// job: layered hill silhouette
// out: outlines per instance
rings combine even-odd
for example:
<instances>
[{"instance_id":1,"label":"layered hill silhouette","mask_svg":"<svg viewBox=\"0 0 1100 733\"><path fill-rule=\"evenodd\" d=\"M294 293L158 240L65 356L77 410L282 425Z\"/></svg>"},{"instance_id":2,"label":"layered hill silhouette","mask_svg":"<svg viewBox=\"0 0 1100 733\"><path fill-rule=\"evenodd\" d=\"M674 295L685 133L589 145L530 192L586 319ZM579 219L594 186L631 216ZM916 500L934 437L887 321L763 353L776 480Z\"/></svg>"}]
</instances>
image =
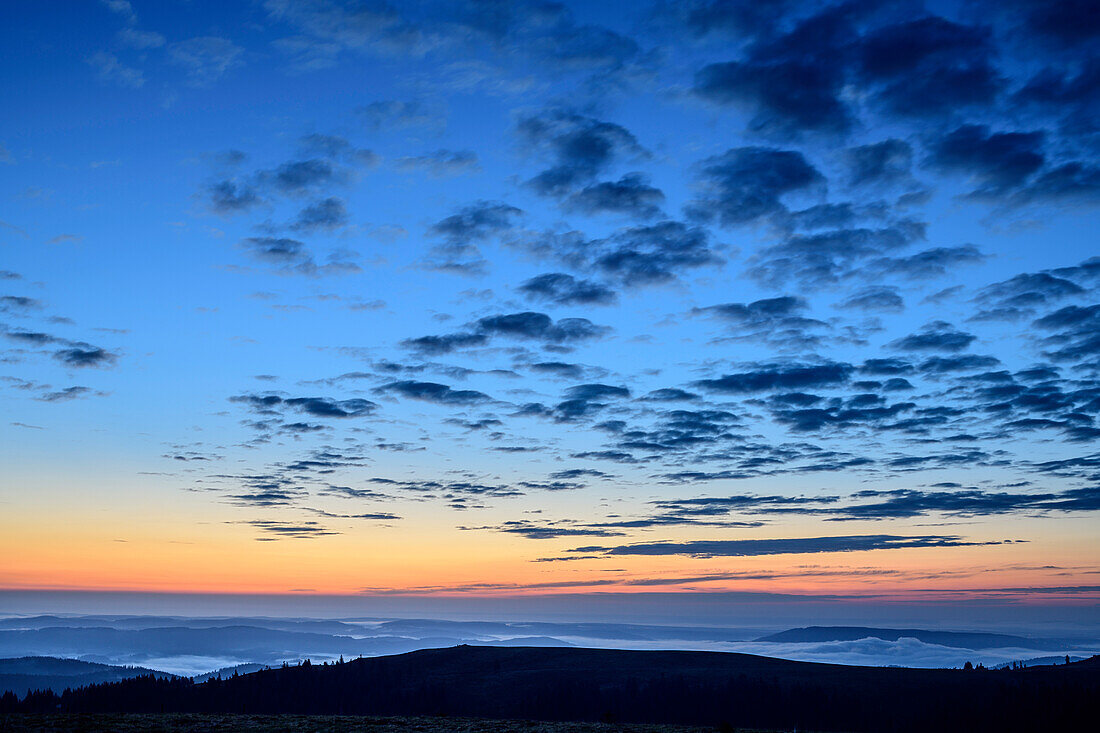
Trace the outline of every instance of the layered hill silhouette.
<instances>
[{"instance_id":1,"label":"layered hill silhouette","mask_svg":"<svg viewBox=\"0 0 1100 733\"><path fill-rule=\"evenodd\" d=\"M787 630L755 639L764 642L801 643L839 641L851 641L867 638L874 638L890 641L896 641L902 638L914 638L925 643L951 647L975 650L1005 648L1021 648L1054 651L1069 650L1075 646L1072 640L1049 639L1039 639L995 633L934 631L917 629L902 629L830 626L814 626Z\"/></svg>"},{"instance_id":2,"label":"layered hill silhouette","mask_svg":"<svg viewBox=\"0 0 1100 733\"><path fill-rule=\"evenodd\" d=\"M141 667L109 665L76 660L50 657L23 657L11 659L0 659L0 693L10 691L22 697L29 691L51 689L59 692L69 688L79 688L90 684L117 681L140 676L151 675L169 678L173 675Z\"/></svg>"},{"instance_id":3,"label":"layered hill silhouette","mask_svg":"<svg viewBox=\"0 0 1100 733\"><path fill-rule=\"evenodd\" d=\"M965 670L859 667L799 662L737 653L461 646L321 665L305 664L196 683L189 680L143 677L52 695L29 696L20 702L8 696L2 706L9 712L157 712L429 715L569 721L600 720L805 730L872 731L977 730L1014 731L1091 729L1096 722L1100 697L1100 657L1070 664L1012 670Z\"/></svg>"},{"instance_id":4,"label":"layered hill silhouette","mask_svg":"<svg viewBox=\"0 0 1100 733\"><path fill-rule=\"evenodd\" d=\"M311 628L309 624L281 624L279 629L239 624L221 625L119 628L87 625L0 630L0 656L48 655L61 657L76 656L140 665L150 658L193 656L216 658L231 657L256 664L277 664L288 658L321 657L397 654L424 648L437 648L464 643L465 639L446 636L415 638L391 635L359 637L329 633L340 626L317 624L324 632L303 631L296 629ZM570 646L566 641L541 636L526 637L480 642L485 644L531 646ZM363 628L345 625L350 629L363 634Z\"/></svg>"}]
</instances>

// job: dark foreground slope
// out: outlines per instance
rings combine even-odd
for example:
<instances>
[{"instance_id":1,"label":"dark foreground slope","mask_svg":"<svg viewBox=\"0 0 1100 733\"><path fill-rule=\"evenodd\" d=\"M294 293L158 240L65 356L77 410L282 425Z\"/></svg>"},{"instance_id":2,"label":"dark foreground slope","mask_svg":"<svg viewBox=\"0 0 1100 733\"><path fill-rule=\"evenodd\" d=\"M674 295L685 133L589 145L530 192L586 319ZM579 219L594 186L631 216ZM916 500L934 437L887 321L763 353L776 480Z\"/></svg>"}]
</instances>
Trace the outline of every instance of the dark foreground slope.
<instances>
[{"instance_id":1,"label":"dark foreground slope","mask_svg":"<svg viewBox=\"0 0 1100 733\"><path fill-rule=\"evenodd\" d=\"M162 714L116 713L53 713L0 716L0 731L8 733L158 733L256 733L274 731L285 733L462 733L714 733L713 727L687 727L656 724L622 724L501 720L443 717L385 717L363 716L217 714L192 713Z\"/></svg>"},{"instance_id":2,"label":"dark foreground slope","mask_svg":"<svg viewBox=\"0 0 1100 733\"><path fill-rule=\"evenodd\" d=\"M28 691L50 689L61 691L67 688L76 688L98 683L116 681L151 674L162 677L175 677L170 674L139 667L108 665L77 660L49 657L23 657L10 659L0 659L0 694L10 691L23 698Z\"/></svg>"},{"instance_id":3,"label":"dark foreground slope","mask_svg":"<svg viewBox=\"0 0 1100 733\"><path fill-rule=\"evenodd\" d=\"M58 699L32 698L7 708L25 712L164 712L425 715L554 720L606 720L786 729L863 731L991 730L1000 731L1093 729L1100 717L1100 657L1074 664L1013 670L931 670L859 667L796 662L732 653L536 648L455 647L327 665L309 665L269 670L196 685L188 681L142 678L70 691Z\"/></svg>"}]
</instances>

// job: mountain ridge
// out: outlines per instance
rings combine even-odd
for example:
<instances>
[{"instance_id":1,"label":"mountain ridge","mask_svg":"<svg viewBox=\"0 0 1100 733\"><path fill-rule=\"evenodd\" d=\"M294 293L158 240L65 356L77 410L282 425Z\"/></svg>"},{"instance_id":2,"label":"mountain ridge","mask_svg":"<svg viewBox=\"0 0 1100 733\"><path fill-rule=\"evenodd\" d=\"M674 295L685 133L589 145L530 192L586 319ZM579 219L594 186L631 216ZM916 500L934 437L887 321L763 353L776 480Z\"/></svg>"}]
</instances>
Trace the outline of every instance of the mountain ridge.
<instances>
[{"instance_id":1,"label":"mountain ridge","mask_svg":"<svg viewBox=\"0 0 1100 733\"><path fill-rule=\"evenodd\" d=\"M901 638L914 638L921 642L974 650L1004 648L1025 648L1052 651L1069 651L1076 648L1072 640L1035 638L985 632L965 632L842 626L812 626L795 628L757 638L757 642L798 643L841 641L853 641L865 638L876 638L888 641L896 641Z\"/></svg>"},{"instance_id":2,"label":"mountain ridge","mask_svg":"<svg viewBox=\"0 0 1100 733\"><path fill-rule=\"evenodd\" d=\"M7 704L10 712L36 712L39 708L67 712L167 712L285 714L428 715L505 719L644 722L762 728L859 731L989 730L1006 731L1076 729L1095 712L1094 700L1100 696L1100 657L1072 664L1014 670L977 670L862 667L794 661L730 652L652 651L571 648L459 646L319 665L306 663L197 684L185 679L163 680L145 677Z\"/></svg>"}]
</instances>

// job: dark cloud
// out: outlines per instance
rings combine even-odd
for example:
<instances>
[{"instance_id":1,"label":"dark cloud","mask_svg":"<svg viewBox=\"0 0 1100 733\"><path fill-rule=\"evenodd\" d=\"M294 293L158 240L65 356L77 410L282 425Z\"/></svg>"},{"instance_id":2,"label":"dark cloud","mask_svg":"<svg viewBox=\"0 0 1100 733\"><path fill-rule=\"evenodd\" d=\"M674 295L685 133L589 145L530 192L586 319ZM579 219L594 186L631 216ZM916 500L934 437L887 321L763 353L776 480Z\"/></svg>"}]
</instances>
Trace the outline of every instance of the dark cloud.
<instances>
[{"instance_id":1,"label":"dark cloud","mask_svg":"<svg viewBox=\"0 0 1100 733\"><path fill-rule=\"evenodd\" d=\"M1045 203L1050 204L1079 204L1096 205L1100 198L1100 166L1080 161L1071 161L1042 172L1014 195L1013 202L1019 204Z\"/></svg>"},{"instance_id":2,"label":"dark cloud","mask_svg":"<svg viewBox=\"0 0 1100 733\"><path fill-rule=\"evenodd\" d=\"M329 398L311 397L288 398L283 401L287 406L305 413L318 417L333 417L337 418L358 417L371 414L378 406L368 400L359 398L344 400L334 400Z\"/></svg>"},{"instance_id":3,"label":"dark cloud","mask_svg":"<svg viewBox=\"0 0 1100 733\"><path fill-rule=\"evenodd\" d=\"M963 173L980 185L971 195L982 197L995 197L1020 186L1044 165L1045 159L1043 152L1044 136L1043 132L992 132L986 125L962 125L936 140L931 147L929 161L931 165L943 171Z\"/></svg>"},{"instance_id":4,"label":"dark cloud","mask_svg":"<svg viewBox=\"0 0 1100 733\"><path fill-rule=\"evenodd\" d=\"M565 305L583 304L590 305L606 305L614 303L617 299L616 293L605 285L591 280L579 279L564 273L548 273L531 278L517 288L529 298Z\"/></svg>"},{"instance_id":5,"label":"dark cloud","mask_svg":"<svg viewBox=\"0 0 1100 733\"><path fill-rule=\"evenodd\" d=\"M571 454L572 458L603 460L630 464L640 462L632 454L624 451L612 450L601 450L597 451L585 451Z\"/></svg>"},{"instance_id":6,"label":"dark cloud","mask_svg":"<svg viewBox=\"0 0 1100 733\"><path fill-rule=\"evenodd\" d=\"M6 310L10 311L14 310L21 311L42 309L42 304L39 300L25 296L19 296L5 295L0 297L0 310Z\"/></svg>"},{"instance_id":7,"label":"dark cloud","mask_svg":"<svg viewBox=\"0 0 1100 733\"><path fill-rule=\"evenodd\" d=\"M247 211L256 207L264 202L256 189L251 184L230 180L224 180L207 186L204 193L209 207L214 213L221 215L230 215Z\"/></svg>"},{"instance_id":8,"label":"dark cloud","mask_svg":"<svg viewBox=\"0 0 1100 733\"><path fill-rule=\"evenodd\" d=\"M993 101L1003 86L1003 79L991 63L995 53L989 28L959 24L941 17L929 15L925 17L877 28L865 36L859 49L858 72L863 81L874 89L878 101L886 111L899 115L917 117L933 117L972 105L987 104Z\"/></svg>"},{"instance_id":9,"label":"dark cloud","mask_svg":"<svg viewBox=\"0 0 1100 733\"><path fill-rule=\"evenodd\" d=\"M359 272L361 268L354 262L346 258L355 254L337 250L330 254L328 262L319 265L315 260L312 253L302 241L291 238L263 236L243 238L237 246L259 262L279 267L277 271L283 274L291 274L312 277L347 274Z\"/></svg>"},{"instance_id":10,"label":"dark cloud","mask_svg":"<svg viewBox=\"0 0 1100 733\"><path fill-rule=\"evenodd\" d=\"M563 379L576 380L582 379L586 370L581 364L571 364L560 361L542 361L528 365L528 369L539 374L549 374Z\"/></svg>"},{"instance_id":11,"label":"dark cloud","mask_svg":"<svg viewBox=\"0 0 1100 733\"><path fill-rule=\"evenodd\" d=\"M65 402L84 397L93 394L97 394L101 395L104 393L98 393L88 387L82 386L72 386L60 390L44 392L36 398L40 401L47 402Z\"/></svg>"},{"instance_id":12,"label":"dark cloud","mask_svg":"<svg viewBox=\"0 0 1100 733\"><path fill-rule=\"evenodd\" d=\"M699 179L705 193L688 204L687 211L691 217L704 221L716 221L725 227L751 223L765 217L786 213L787 209L781 200L784 195L809 188L824 181L823 177L799 152L759 147L732 148L724 154L705 159L699 166Z\"/></svg>"},{"instance_id":13,"label":"dark cloud","mask_svg":"<svg viewBox=\"0 0 1100 733\"><path fill-rule=\"evenodd\" d=\"M845 309L855 309L873 312L900 312L904 310L904 302L896 288L889 286L876 286L861 289L853 293L843 301L836 306Z\"/></svg>"},{"instance_id":14,"label":"dark cloud","mask_svg":"<svg viewBox=\"0 0 1100 733\"><path fill-rule=\"evenodd\" d=\"M8 339L29 345L38 346L57 342L62 340L46 333L37 331L25 331L21 330L15 331L9 330L5 330L3 334Z\"/></svg>"},{"instance_id":15,"label":"dark cloud","mask_svg":"<svg viewBox=\"0 0 1100 733\"><path fill-rule=\"evenodd\" d=\"M901 429L907 432L924 432L926 424L920 421L916 422L890 423L901 415L913 411L917 405L912 402L904 402L887 405L884 399L878 395L865 393L855 395L842 402L823 407L797 408L778 406L772 408L773 419L796 432L816 432L829 429L863 426L885 429Z\"/></svg>"},{"instance_id":16,"label":"dark cloud","mask_svg":"<svg viewBox=\"0 0 1100 733\"><path fill-rule=\"evenodd\" d=\"M661 402L690 401L699 399L699 395L679 388L662 388L650 392L639 399L644 401Z\"/></svg>"},{"instance_id":17,"label":"dark cloud","mask_svg":"<svg viewBox=\"0 0 1100 733\"><path fill-rule=\"evenodd\" d=\"M369 479L370 483L386 486L388 490L409 491L420 494L433 494L452 501L453 508L463 508L464 497L485 497L506 498L522 496L522 492L511 486L498 484L488 484L472 481L416 480L398 480L376 477Z\"/></svg>"},{"instance_id":18,"label":"dark cloud","mask_svg":"<svg viewBox=\"0 0 1100 733\"><path fill-rule=\"evenodd\" d=\"M369 150L356 148L351 142L344 137L319 133L314 133L299 138L299 145L302 152L306 155L316 155L328 160L340 160L353 165L371 166L376 165L379 159L377 155Z\"/></svg>"},{"instance_id":19,"label":"dark cloud","mask_svg":"<svg viewBox=\"0 0 1100 733\"><path fill-rule=\"evenodd\" d=\"M780 349L803 351L821 344L820 332L829 328L827 323L804 315L809 309L807 302L802 298L793 295L758 300L750 303L728 303L692 309L692 313L712 316L730 324L725 338L742 341L758 341Z\"/></svg>"},{"instance_id":20,"label":"dark cloud","mask_svg":"<svg viewBox=\"0 0 1100 733\"><path fill-rule=\"evenodd\" d=\"M555 110L521 118L516 125L520 136L532 149L548 153L555 163L528 181L528 185L538 193L551 196L565 196L579 186L588 183L615 161L630 157L644 157L648 154L633 135L622 126L567 111Z\"/></svg>"},{"instance_id":21,"label":"dark cloud","mask_svg":"<svg viewBox=\"0 0 1100 733\"><path fill-rule=\"evenodd\" d=\"M986 542L968 541L958 536L941 535L908 536L886 535L855 535L849 536L771 539L705 540L678 542L643 543L608 547L602 546L579 547L567 551L578 553L597 553L610 556L635 555L655 556L680 555L695 557L745 557L787 554L808 554L915 548L976 546L1004 544L999 541Z\"/></svg>"},{"instance_id":22,"label":"dark cloud","mask_svg":"<svg viewBox=\"0 0 1100 733\"><path fill-rule=\"evenodd\" d=\"M692 35L701 37L713 34L729 35L737 39L769 34L787 13L799 6L798 0L778 0L766 7L751 3L731 2L727 0L677 0L670 2L657 2L654 17L656 22L681 26L688 30Z\"/></svg>"},{"instance_id":23,"label":"dark cloud","mask_svg":"<svg viewBox=\"0 0 1100 733\"><path fill-rule=\"evenodd\" d=\"M344 181L344 175L326 159L315 158L284 163L269 171L260 171L257 179L282 193L292 195L301 195Z\"/></svg>"},{"instance_id":24,"label":"dark cloud","mask_svg":"<svg viewBox=\"0 0 1100 733\"><path fill-rule=\"evenodd\" d=\"M485 317L476 321L476 331L487 336L498 335L513 338L538 340L550 343L568 343L592 339L602 335L608 329L594 325L589 319L579 318L568 318L555 321L545 314L534 312L522 312Z\"/></svg>"},{"instance_id":25,"label":"dark cloud","mask_svg":"<svg viewBox=\"0 0 1100 733\"><path fill-rule=\"evenodd\" d=\"M403 340L402 345L409 349L425 354L444 354L460 349L486 345L495 337L540 341L547 347L564 348L568 345L601 337L609 331L607 327L598 326L583 318L567 318L556 321L546 314L531 311L483 317L470 326L470 332L419 337Z\"/></svg>"},{"instance_id":26,"label":"dark cloud","mask_svg":"<svg viewBox=\"0 0 1100 733\"><path fill-rule=\"evenodd\" d=\"M298 263L309 257L308 249L302 241L290 238L268 237L248 237L240 241L240 247L245 250L256 259L275 264L291 264Z\"/></svg>"},{"instance_id":27,"label":"dark cloud","mask_svg":"<svg viewBox=\"0 0 1100 733\"><path fill-rule=\"evenodd\" d=\"M608 425L607 429L615 436L617 448L669 455L718 445L735 439L734 429L742 422L737 415L727 410L715 409L702 409L696 410L677 409L659 412L649 429L633 428L626 425Z\"/></svg>"},{"instance_id":28,"label":"dark cloud","mask_svg":"<svg viewBox=\"0 0 1100 733\"><path fill-rule=\"evenodd\" d=\"M301 490L269 488L237 494L231 494L226 497L229 503L239 506L258 507L289 506L293 504L308 494Z\"/></svg>"},{"instance_id":29,"label":"dark cloud","mask_svg":"<svg viewBox=\"0 0 1100 733\"><path fill-rule=\"evenodd\" d=\"M316 417L333 418L362 417L370 414L378 407L374 402L360 398L342 400L320 397L305 397L287 398L273 394L246 394L230 397L230 401L244 404L261 413L276 414L277 410L284 406Z\"/></svg>"},{"instance_id":30,"label":"dark cloud","mask_svg":"<svg viewBox=\"0 0 1100 733\"><path fill-rule=\"evenodd\" d=\"M803 320L797 315L808 310L808 305L804 299L794 296L779 297L759 300L749 303L731 303L692 309L698 313L711 313L731 322L751 326L773 326L793 317ZM809 322L820 324L817 320Z\"/></svg>"},{"instance_id":31,"label":"dark cloud","mask_svg":"<svg viewBox=\"0 0 1100 733\"><path fill-rule=\"evenodd\" d=\"M254 527L269 536L258 539L270 540L283 539L309 539L340 534L339 532L333 531L314 521L286 522L271 520L248 520L243 523Z\"/></svg>"},{"instance_id":32,"label":"dark cloud","mask_svg":"<svg viewBox=\"0 0 1100 733\"><path fill-rule=\"evenodd\" d=\"M592 400L596 400L608 398L630 398L630 391L627 387L594 383L573 386L566 391L566 395L569 399Z\"/></svg>"},{"instance_id":33,"label":"dark cloud","mask_svg":"<svg viewBox=\"0 0 1100 733\"><path fill-rule=\"evenodd\" d=\"M926 491L907 489L887 491L859 491L852 496L858 500L871 499L876 501L839 507L828 512L837 515L832 519L890 519L916 517L934 513L965 517L986 516L1014 513L1032 513L1094 511L1100 509L1100 488L1083 488L1039 494L1017 494L969 489L954 491Z\"/></svg>"},{"instance_id":34,"label":"dark cloud","mask_svg":"<svg viewBox=\"0 0 1100 733\"><path fill-rule=\"evenodd\" d=\"M314 508L303 507L304 510L318 516L333 519L351 519L375 521L389 521L402 519L399 515L387 512L372 512L353 514L348 514L334 513Z\"/></svg>"},{"instance_id":35,"label":"dark cloud","mask_svg":"<svg viewBox=\"0 0 1100 733\"><path fill-rule=\"evenodd\" d=\"M460 349L486 345L490 338L484 333L456 333L450 334L418 337L404 340L401 345L414 351L428 355L436 355L445 354Z\"/></svg>"},{"instance_id":36,"label":"dark cloud","mask_svg":"<svg viewBox=\"0 0 1100 733\"><path fill-rule=\"evenodd\" d=\"M1008 280L992 284L981 289L975 299L983 308L970 320L979 321L1015 321L1034 314L1038 308L1068 297L1083 295L1087 290L1071 280L1046 272L1022 273Z\"/></svg>"},{"instance_id":37,"label":"dark cloud","mask_svg":"<svg viewBox=\"0 0 1100 733\"><path fill-rule=\"evenodd\" d=\"M829 203L812 206L806 209L791 212L781 218L781 224L791 230L811 231L850 226L865 218L872 218L881 219L884 212L884 207L877 205L869 207L861 207L849 202L844 203Z\"/></svg>"},{"instance_id":38,"label":"dark cloud","mask_svg":"<svg viewBox=\"0 0 1100 733\"><path fill-rule=\"evenodd\" d=\"M487 530L519 535L529 539L554 539L562 537L587 536L598 537L616 537L626 535L628 530L646 529L669 526L695 526L733 528L752 528L762 526L762 522L745 522L722 520L710 520L699 517L660 516L634 519L611 520L595 522L584 522L572 520L548 521L539 522L527 520L506 521L498 525L475 527L459 527L464 530Z\"/></svg>"},{"instance_id":39,"label":"dark cloud","mask_svg":"<svg viewBox=\"0 0 1100 733\"><path fill-rule=\"evenodd\" d=\"M614 478L614 476L598 470L592 469L566 469L549 474L551 479L566 480L572 480L583 477L590 477L608 479Z\"/></svg>"},{"instance_id":40,"label":"dark cloud","mask_svg":"<svg viewBox=\"0 0 1100 733\"><path fill-rule=\"evenodd\" d=\"M902 391L911 390L915 387L907 380L902 378L891 378L884 381L881 388L885 391Z\"/></svg>"},{"instance_id":41,"label":"dark cloud","mask_svg":"<svg viewBox=\"0 0 1100 733\"><path fill-rule=\"evenodd\" d=\"M530 370L538 373L552 375L558 377L570 379L578 379L583 377L585 370L581 365L561 362L540 362L529 365Z\"/></svg>"},{"instance_id":42,"label":"dark cloud","mask_svg":"<svg viewBox=\"0 0 1100 733\"><path fill-rule=\"evenodd\" d=\"M835 133L846 133L852 125L853 117L846 103L840 98L845 76L845 46L856 32L852 26L855 6L850 4L827 9L800 22L787 34L752 44L744 60L710 64L695 75L693 92L702 98L716 104L740 106L751 113L750 127L755 131L792 136L804 131Z\"/></svg>"},{"instance_id":43,"label":"dark cloud","mask_svg":"<svg viewBox=\"0 0 1100 733\"><path fill-rule=\"evenodd\" d=\"M932 351L955 352L965 350L978 338L972 334L955 329L951 324L941 321L934 321L924 326L920 331L893 341L888 345L892 348L905 351Z\"/></svg>"},{"instance_id":44,"label":"dark cloud","mask_svg":"<svg viewBox=\"0 0 1100 733\"><path fill-rule=\"evenodd\" d=\"M816 14L799 20L785 33L754 38L741 59L707 65L695 75L693 93L712 103L739 107L750 113L750 129L774 135L793 136L806 132L845 134L855 125L852 91L871 102L883 112L904 117L932 118L969 106L993 103L1005 82L992 64L995 53L989 29L962 24L932 15L881 26L870 23L875 4L846 3L827 7ZM693 17L732 18L735 13L707 10ZM751 27L767 27L771 24L752 22ZM739 12L741 18L755 16Z\"/></svg>"},{"instance_id":45,"label":"dark cloud","mask_svg":"<svg viewBox=\"0 0 1100 733\"><path fill-rule=\"evenodd\" d=\"M857 491L845 500L838 496L797 497L745 495L653 501L662 513L657 516L725 516L731 514L799 514L821 516L830 521L902 519L936 514L960 517L971 517L1026 513L1032 515L1059 512L1095 511L1100 505L1100 489L1088 488L1028 494L988 491L975 488L961 488L957 490L938 490L932 491L913 489Z\"/></svg>"},{"instance_id":46,"label":"dark cloud","mask_svg":"<svg viewBox=\"0 0 1100 733\"><path fill-rule=\"evenodd\" d=\"M623 175L618 181L607 181L591 184L571 195L566 202L567 208L589 214L608 213L622 214L637 218L648 219L660 215L665 196L661 190L650 185L646 176L638 173Z\"/></svg>"},{"instance_id":47,"label":"dark cloud","mask_svg":"<svg viewBox=\"0 0 1100 733\"><path fill-rule=\"evenodd\" d=\"M883 227L873 228L866 227L846 228L790 236L778 243L765 248L752 258L747 273L752 278L770 287L780 287L793 280L805 288L819 288L836 284L847 278L866 275L895 264L890 254L924 238L926 227L922 222L902 219Z\"/></svg>"},{"instance_id":48,"label":"dark cloud","mask_svg":"<svg viewBox=\"0 0 1100 733\"><path fill-rule=\"evenodd\" d=\"M970 371L994 367L1000 364L1000 360L994 357L986 355L962 355L942 357L938 356L929 358L920 363L919 371L929 374L944 374L953 372Z\"/></svg>"},{"instance_id":49,"label":"dark cloud","mask_svg":"<svg viewBox=\"0 0 1100 733\"><path fill-rule=\"evenodd\" d=\"M979 264L987 259L973 244L954 247L941 247L928 249L911 255L899 257L886 257L874 260L866 265L866 272L873 275L899 275L908 279L925 280L945 277L957 266L969 264Z\"/></svg>"},{"instance_id":50,"label":"dark cloud","mask_svg":"<svg viewBox=\"0 0 1100 733\"><path fill-rule=\"evenodd\" d=\"M1046 38L1058 47L1067 46L1071 47L1097 40L1100 36L1100 23L1096 15L1097 6L1095 0L1073 0L1057 3L1048 3L1041 0L1016 0L1008 4L1012 9L1021 12L1022 25L1030 32Z\"/></svg>"},{"instance_id":51,"label":"dark cloud","mask_svg":"<svg viewBox=\"0 0 1100 733\"><path fill-rule=\"evenodd\" d=\"M807 497L803 496L790 497L775 495L738 495L736 496L692 498L688 499L660 500L651 502L664 512L679 515L692 515L707 516L724 515L733 512L781 511L792 510L807 505L836 503L840 497L834 496Z\"/></svg>"},{"instance_id":52,"label":"dark cloud","mask_svg":"<svg viewBox=\"0 0 1100 733\"><path fill-rule=\"evenodd\" d=\"M402 171L420 171L425 172L435 177L448 177L477 172L481 170L477 155L472 150L454 150L440 149L424 155L403 157L396 160L396 166Z\"/></svg>"},{"instance_id":53,"label":"dark cloud","mask_svg":"<svg viewBox=\"0 0 1100 733\"><path fill-rule=\"evenodd\" d=\"M589 265L628 286L639 286L674 281L682 271L721 263L722 259L712 251L708 234L705 230L674 221L665 221L653 225L633 227L621 231L607 239L586 243L585 247L591 258Z\"/></svg>"},{"instance_id":54,"label":"dark cloud","mask_svg":"<svg viewBox=\"0 0 1100 733\"><path fill-rule=\"evenodd\" d=\"M593 416L607 406L607 400L618 399L625 399L630 397L630 391L624 387L594 383L574 386L565 391L565 398L554 407L553 414L555 419L560 422L569 422Z\"/></svg>"},{"instance_id":55,"label":"dark cloud","mask_svg":"<svg viewBox=\"0 0 1100 733\"><path fill-rule=\"evenodd\" d=\"M606 537L624 536L625 532L604 528L581 526L571 526L558 524L538 523L520 520L505 521L499 525L476 527L459 527L463 530L490 530L510 534L515 534L528 539L550 539L579 536Z\"/></svg>"},{"instance_id":56,"label":"dark cloud","mask_svg":"<svg viewBox=\"0 0 1100 733\"><path fill-rule=\"evenodd\" d=\"M1038 112L1054 118L1063 132L1070 136L1094 134L1098 129L1097 114L1100 109L1100 94L1100 61L1093 57L1078 65L1052 65L1038 71L1013 96L1012 101L1032 112Z\"/></svg>"},{"instance_id":57,"label":"dark cloud","mask_svg":"<svg viewBox=\"0 0 1100 733\"><path fill-rule=\"evenodd\" d=\"M337 197L330 197L312 204L302 209L290 229L295 231L312 232L320 230L332 230L344 226L348 223L348 214L343 200Z\"/></svg>"},{"instance_id":58,"label":"dark cloud","mask_svg":"<svg viewBox=\"0 0 1100 733\"><path fill-rule=\"evenodd\" d=\"M481 392L472 390L456 390L446 385L431 382L409 381L398 381L389 383L376 388L375 392L381 394L397 394L404 397L446 405L470 405L479 404L492 400L489 396Z\"/></svg>"},{"instance_id":59,"label":"dark cloud","mask_svg":"<svg viewBox=\"0 0 1100 733\"><path fill-rule=\"evenodd\" d=\"M809 443L770 443L746 441L742 440L734 443L727 443L724 450L711 450L702 456L708 461L718 460L723 461L731 468L713 471L684 470L660 474L663 483L674 484L737 480L793 473L799 474L822 472L846 472L875 466L875 461L865 457L837 451L827 450Z\"/></svg>"},{"instance_id":60,"label":"dark cloud","mask_svg":"<svg viewBox=\"0 0 1100 733\"><path fill-rule=\"evenodd\" d=\"M96 368L113 366L118 358L118 354L83 342L73 342L69 347L55 351L53 357L67 367L83 368L92 367Z\"/></svg>"},{"instance_id":61,"label":"dark cloud","mask_svg":"<svg viewBox=\"0 0 1100 733\"><path fill-rule=\"evenodd\" d=\"M743 394L775 390L837 386L842 385L848 381L853 370L852 365L835 362L824 362L819 364L790 363L786 364L763 364L749 371L728 374L716 379L697 380L692 385L709 392L724 394Z\"/></svg>"},{"instance_id":62,"label":"dark cloud","mask_svg":"<svg viewBox=\"0 0 1100 733\"><path fill-rule=\"evenodd\" d=\"M429 233L444 240L444 244L433 248L428 264L429 268L460 273L475 274L483 270L486 263L481 259L477 245L511 230L514 225L514 219L522 215L523 211L510 205L500 202L478 201L437 222L430 227Z\"/></svg>"},{"instance_id":63,"label":"dark cloud","mask_svg":"<svg viewBox=\"0 0 1100 733\"><path fill-rule=\"evenodd\" d=\"M845 151L849 172L849 183L855 186L892 184L905 181L909 178L913 159L913 149L907 142L896 139L889 139L877 143L854 147Z\"/></svg>"},{"instance_id":64,"label":"dark cloud","mask_svg":"<svg viewBox=\"0 0 1100 733\"><path fill-rule=\"evenodd\" d=\"M1034 321L1033 325L1050 334L1044 338L1043 342L1049 349L1044 355L1057 362L1079 361L1089 358L1100 356L1100 303L1087 306L1070 305L1062 308Z\"/></svg>"},{"instance_id":65,"label":"dark cloud","mask_svg":"<svg viewBox=\"0 0 1100 733\"><path fill-rule=\"evenodd\" d=\"M717 253L706 228L669 220L653 224L623 228L604 238L588 239L580 232L556 233L547 232L519 239L514 243L541 257L553 257L576 269L593 270L628 287L642 287L673 282L688 270L724 263Z\"/></svg>"}]
</instances>

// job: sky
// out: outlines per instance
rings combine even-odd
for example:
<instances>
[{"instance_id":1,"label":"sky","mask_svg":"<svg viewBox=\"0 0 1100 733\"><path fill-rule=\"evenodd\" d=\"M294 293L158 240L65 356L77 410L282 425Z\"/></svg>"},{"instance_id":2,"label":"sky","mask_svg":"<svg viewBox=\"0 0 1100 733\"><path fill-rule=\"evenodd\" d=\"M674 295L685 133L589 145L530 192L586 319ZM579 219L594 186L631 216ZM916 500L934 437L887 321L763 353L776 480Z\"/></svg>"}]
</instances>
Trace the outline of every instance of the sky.
<instances>
[{"instance_id":1,"label":"sky","mask_svg":"<svg viewBox=\"0 0 1100 733\"><path fill-rule=\"evenodd\" d=\"M141 595L352 598L366 610L422 601L460 608L651 609L840 607L879 618L933 608L1100 619L1100 425L1100 217L1100 11L1095 0L967 2L422 2L106 0L3 5L0 50L0 355L0 587L11 604L84 592L97 609Z\"/></svg>"}]
</instances>

